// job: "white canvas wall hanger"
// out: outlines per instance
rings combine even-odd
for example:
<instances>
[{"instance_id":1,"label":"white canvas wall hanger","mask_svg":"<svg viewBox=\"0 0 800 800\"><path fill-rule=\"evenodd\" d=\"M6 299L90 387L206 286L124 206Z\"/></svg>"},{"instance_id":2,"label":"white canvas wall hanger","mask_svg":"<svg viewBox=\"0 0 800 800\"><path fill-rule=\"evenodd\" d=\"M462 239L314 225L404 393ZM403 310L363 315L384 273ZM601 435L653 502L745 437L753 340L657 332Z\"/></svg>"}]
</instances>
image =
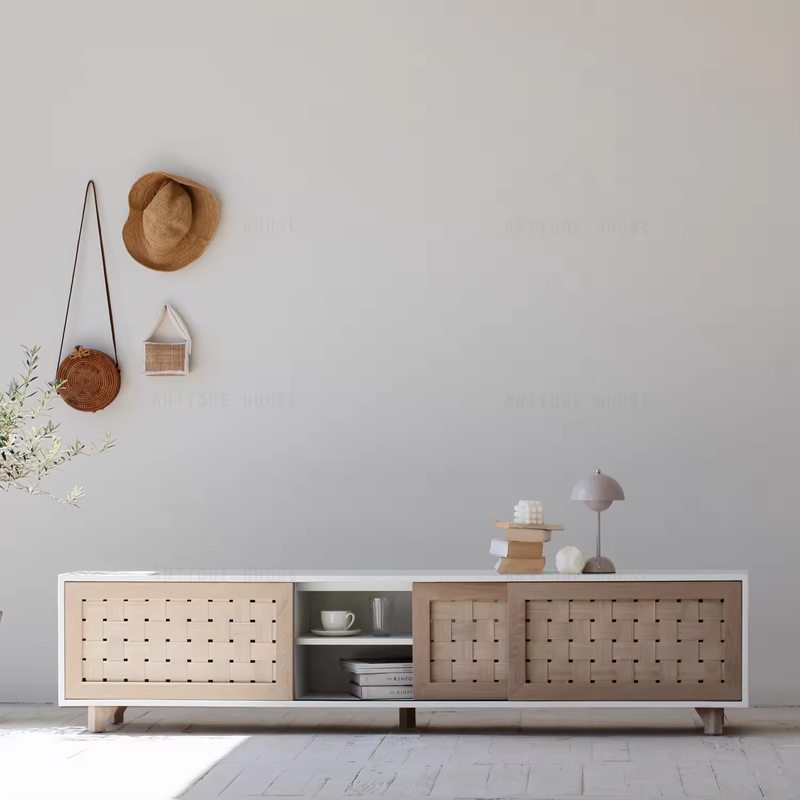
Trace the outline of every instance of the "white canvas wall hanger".
<instances>
[{"instance_id":1,"label":"white canvas wall hanger","mask_svg":"<svg viewBox=\"0 0 800 800\"><path fill-rule=\"evenodd\" d=\"M192 342L188 329L178 312L168 304L164 304L159 311L152 329L143 345L144 374L152 376L167 375L175 376L188 374ZM152 340L156 333L167 316L183 338L181 342L157 342Z\"/></svg>"}]
</instances>

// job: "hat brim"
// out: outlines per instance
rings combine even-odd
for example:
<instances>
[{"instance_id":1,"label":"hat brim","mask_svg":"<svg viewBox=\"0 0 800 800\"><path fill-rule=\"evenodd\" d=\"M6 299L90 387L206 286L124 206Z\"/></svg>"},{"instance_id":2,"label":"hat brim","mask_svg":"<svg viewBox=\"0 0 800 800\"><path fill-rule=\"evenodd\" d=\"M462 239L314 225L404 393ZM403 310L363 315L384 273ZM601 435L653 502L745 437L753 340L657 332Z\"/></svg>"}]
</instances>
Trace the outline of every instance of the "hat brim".
<instances>
[{"instance_id":1,"label":"hat brim","mask_svg":"<svg viewBox=\"0 0 800 800\"><path fill-rule=\"evenodd\" d=\"M213 193L201 184L181 176L160 172L153 172L145 175L136 181L129 193L129 216L123 227L122 236L126 249L137 262L153 270L168 272L179 270L194 261L204 252L214 235L219 217L219 205ZM144 210L166 180L173 180L183 186L191 198L192 208L192 223L186 235L167 255L156 254L150 248L144 233L143 222Z\"/></svg>"}]
</instances>

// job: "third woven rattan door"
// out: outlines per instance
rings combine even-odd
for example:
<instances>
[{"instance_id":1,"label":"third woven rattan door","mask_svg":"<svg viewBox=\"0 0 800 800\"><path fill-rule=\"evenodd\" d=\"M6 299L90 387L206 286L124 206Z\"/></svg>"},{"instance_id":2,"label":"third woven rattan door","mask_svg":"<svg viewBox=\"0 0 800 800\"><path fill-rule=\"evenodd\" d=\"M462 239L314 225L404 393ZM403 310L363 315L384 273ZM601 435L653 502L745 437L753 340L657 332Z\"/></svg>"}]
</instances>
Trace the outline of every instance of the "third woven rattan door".
<instances>
[{"instance_id":1,"label":"third woven rattan door","mask_svg":"<svg viewBox=\"0 0 800 800\"><path fill-rule=\"evenodd\" d=\"M742 698L741 651L741 582L583 582L570 583L510 583L508 587L509 654L509 699L514 700L547 701L738 701Z\"/></svg>"}]
</instances>

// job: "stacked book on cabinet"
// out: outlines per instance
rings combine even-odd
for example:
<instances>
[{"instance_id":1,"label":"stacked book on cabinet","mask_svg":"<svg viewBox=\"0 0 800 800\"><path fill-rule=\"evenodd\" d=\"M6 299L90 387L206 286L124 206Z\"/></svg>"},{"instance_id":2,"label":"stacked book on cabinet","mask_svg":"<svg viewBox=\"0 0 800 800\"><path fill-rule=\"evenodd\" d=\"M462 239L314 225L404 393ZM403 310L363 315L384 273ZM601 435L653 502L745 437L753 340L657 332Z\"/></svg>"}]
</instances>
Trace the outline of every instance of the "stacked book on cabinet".
<instances>
[{"instance_id":1,"label":"stacked book on cabinet","mask_svg":"<svg viewBox=\"0 0 800 800\"><path fill-rule=\"evenodd\" d=\"M348 673L350 694L364 700L405 699L413 699L413 667L411 658L406 656L383 658L363 658L341 659L340 664L342 670Z\"/></svg>"},{"instance_id":2,"label":"stacked book on cabinet","mask_svg":"<svg viewBox=\"0 0 800 800\"><path fill-rule=\"evenodd\" d=\"M505 539L493 538L489 552L499 558L495 565L496 571L502 574L535 574L543 571L545 564L543 550L544 542L550 542L552 531L562 531L564 526L553 523L512 523L495 521L494 527L503 529L506 535Z\"/></svg>"}]
</instances>

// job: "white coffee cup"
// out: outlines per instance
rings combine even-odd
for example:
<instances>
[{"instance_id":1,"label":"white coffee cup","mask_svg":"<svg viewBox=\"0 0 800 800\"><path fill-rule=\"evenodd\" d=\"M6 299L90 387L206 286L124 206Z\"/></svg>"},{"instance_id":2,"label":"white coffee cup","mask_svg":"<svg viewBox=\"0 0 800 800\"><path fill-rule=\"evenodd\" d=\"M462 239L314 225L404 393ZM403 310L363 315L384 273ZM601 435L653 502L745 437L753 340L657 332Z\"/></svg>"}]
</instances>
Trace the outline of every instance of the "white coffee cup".
<instances>
[{"instance_id":1,"label":"white coffee cup","mask_svg":"<svg viewBox=\"0 0 800 800\"><path fill-rule=\"evenodd\" d=\"M344 631L350 629L353 625L355 621L355 615L349 611L321 611L321 622L324 629L330 631Z\"/></svg>"}]
</instances>

